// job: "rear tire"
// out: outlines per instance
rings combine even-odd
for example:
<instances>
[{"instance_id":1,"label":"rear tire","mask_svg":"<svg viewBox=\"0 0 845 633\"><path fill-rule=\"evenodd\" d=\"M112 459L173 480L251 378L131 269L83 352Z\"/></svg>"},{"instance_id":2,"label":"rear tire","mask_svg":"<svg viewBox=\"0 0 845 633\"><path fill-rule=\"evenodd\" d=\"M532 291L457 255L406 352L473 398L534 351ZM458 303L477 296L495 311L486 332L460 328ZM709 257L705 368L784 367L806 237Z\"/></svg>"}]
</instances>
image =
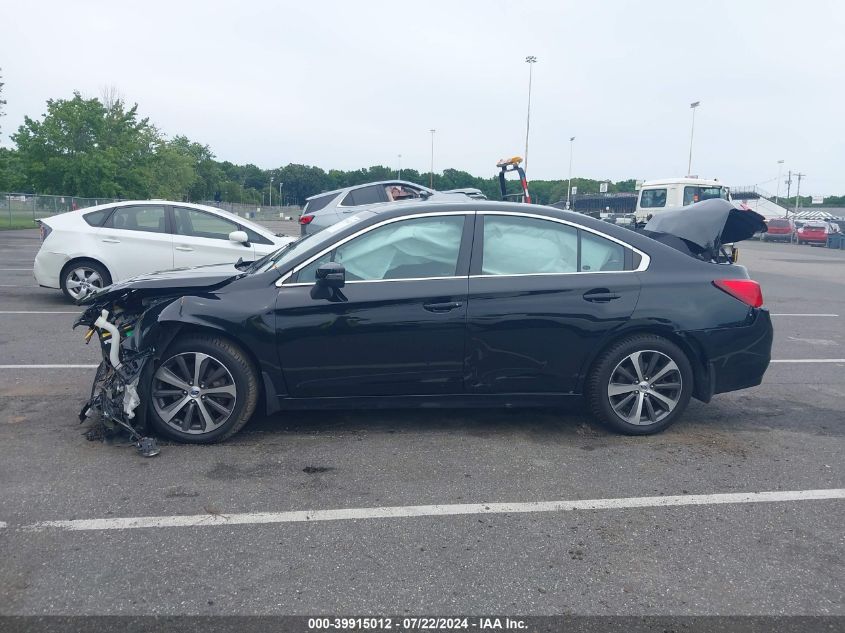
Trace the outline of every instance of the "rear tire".
<instances>
[{"instance_id":1,"label":"rear tire","mask_svg":"<svg viewBox=\"0 0 845 633\"><path fill-rule=\"evenodd\" d=\"M112 279L106 267L96 261L83 259L70 262L64 266L60 274L60 287L65 296L72 301L76 302L96 290L111 285Z\"/></svg>"},{"instance_id":2,"label":"rear tire","mask_svg":"<svg viewBox=\"0 0 845 633\"><path fill-rule=\"evenodd\" d=\"M203 334L190 334L176 340L166 351L153 373L149 386L149 413L153 426L163 434L184 443L207 444L223 441L238 432L248 421L255 410L259 392L257 373L246 353L238 345L223 337Z\"/></svg>"},{"instance_id":3,"label":"rear tire","mask_svg":"<svg viewBox=\"0 0 845 633\"><path fill-rule=\"evenodd\" d=\"M592 414L599 421L621 433L631 435L646 435L660 432L675 422L682 415L688 404L693 390L693 371L687 355L674 343L657 335L639 334L617 341L600 355L587 379L586 396Z\"/></svg>"}]
</instances>

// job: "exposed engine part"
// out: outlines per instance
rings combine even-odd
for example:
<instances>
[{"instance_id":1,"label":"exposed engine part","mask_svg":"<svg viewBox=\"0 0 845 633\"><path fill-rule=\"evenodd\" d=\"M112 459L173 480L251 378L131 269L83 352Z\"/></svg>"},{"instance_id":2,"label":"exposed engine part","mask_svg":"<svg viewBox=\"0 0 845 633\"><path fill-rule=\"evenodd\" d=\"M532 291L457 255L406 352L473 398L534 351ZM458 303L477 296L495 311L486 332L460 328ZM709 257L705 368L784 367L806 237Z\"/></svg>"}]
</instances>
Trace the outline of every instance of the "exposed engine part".
<instances>
[{"instance_id":1,"label":"exposed engine part","mask_svg":"<svg viewBox=\"0 0 845 633\"><path fill-rule=\"evenodd\" d=\"M99 316L93 324L95 328L108 331L111 336L110 344L109 360L114 368L118 371L121 365L119 355L120 334L117 327L108 321L109 311L104 308Z\"/></svg>"},{"instance_id":2,"label":"exposed engine part","mask_svg":"<svg viewBox=\"0 0 845 633\"><path fill-rule=\"evenodd\" d=\"M98 415L107 430L111 424L127 432L141 455L149 458L161 452L155 439L143 435L143 422L139 429L131 421L136 420L136 411L141 403L141 396L138 391L141 376L153 353L151 349L139 353L132 345L127 344L127 340L132 336L134 320L131 315L113 310L115 322L109 321L110 310L102 309L95 320L88 310L76 324L88 325L98 332L103 360L98 367L89 400L83 407L79 417L81 422ZM91 434L96 437L102 437L104 432Z\"/></svg>"}]
</instances>

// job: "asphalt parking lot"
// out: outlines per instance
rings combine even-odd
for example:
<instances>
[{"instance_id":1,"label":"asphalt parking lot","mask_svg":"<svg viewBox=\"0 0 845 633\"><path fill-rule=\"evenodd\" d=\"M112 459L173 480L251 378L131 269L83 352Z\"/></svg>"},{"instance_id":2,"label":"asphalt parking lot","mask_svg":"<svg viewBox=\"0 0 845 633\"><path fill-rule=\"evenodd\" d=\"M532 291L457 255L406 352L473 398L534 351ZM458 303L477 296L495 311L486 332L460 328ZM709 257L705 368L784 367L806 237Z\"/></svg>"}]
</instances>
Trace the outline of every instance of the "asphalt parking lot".
<instances>
[{"instance_id":1,"label":"asphalt parking lot","mask_svg":"<svg viewBox=\"0 0 845 633\"><path fill-rule=\"evenodd\" d=\"M86 441L76 416L89 391L93 369L77 366L99 363L99 350L69 328L77 311L59 292L35 287L31 265L39 246L37 231L0 231L0 523L0 614L398 614L503 613L526 614L734 614L845 615L845 501L845 251L752 241L741 246L741 261L761 284L775 324L774 360L761 387L716 397L708 406L694 400L683 420L660 435L640 438L614 436L576 410L297 412L255 421L226 444L205 447L165 444L159 457L143 460L132 448ZM728 493L780 492L764 502L724 502ZM604 499L615 502L554 507L519 504ZM662 506L659 498L691 495L696 503ZM138 524L137 517L162 517Z\"/></svg>"}]
</instances>

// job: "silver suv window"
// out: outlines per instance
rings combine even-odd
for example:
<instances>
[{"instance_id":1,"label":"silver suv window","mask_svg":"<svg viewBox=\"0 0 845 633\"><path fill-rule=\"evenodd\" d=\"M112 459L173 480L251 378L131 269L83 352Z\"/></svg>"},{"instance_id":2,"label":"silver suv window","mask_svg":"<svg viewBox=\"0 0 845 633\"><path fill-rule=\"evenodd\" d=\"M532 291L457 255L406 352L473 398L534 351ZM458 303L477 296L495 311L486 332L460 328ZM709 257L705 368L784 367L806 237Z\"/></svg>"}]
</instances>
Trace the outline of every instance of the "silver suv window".
<instances>
[{"instance_id":1,"label":"silver suv window","mask_svg":"<svg viewBox=\"0 0 845 633\"><path fill-rule=\"evenodd\" d=\"M303 214L320 210L326 207L333 199L337 197L337 193L326 195L308 200L303 210Z\"/></svg>"},{"instance_id":2,"label":"silver suv window","mask_svg":"<svg viewBox=\"0 0 845 633\"><path fill-rule=\"evenodd\" d=\"M341 203L341 206L358 206L384 202L383 195L384 187L380 185L374 185L352 190L346 196Z\"/></svg>"}]
</instances>

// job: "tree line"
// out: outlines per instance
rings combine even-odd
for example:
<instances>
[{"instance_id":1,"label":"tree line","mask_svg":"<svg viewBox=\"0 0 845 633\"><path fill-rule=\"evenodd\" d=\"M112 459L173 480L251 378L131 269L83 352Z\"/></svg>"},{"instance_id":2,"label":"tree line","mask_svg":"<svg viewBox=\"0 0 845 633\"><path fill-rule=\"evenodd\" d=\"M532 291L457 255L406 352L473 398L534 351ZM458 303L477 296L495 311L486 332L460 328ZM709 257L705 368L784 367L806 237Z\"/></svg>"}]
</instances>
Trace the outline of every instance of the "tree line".
<instances>
[{"instance_id":1,"label":"tree line","mask_svg":"<svg viewBox=\"0 0 845 633\"><path fill-rule=\"evenodd\" d=\"M398 178L396 169L381 165L347 171L292 163L272 169L264 169L252 164L241 165L217 160L209 146L180 135L168 137L147 118L140 116L137 103L130 106L112 92L101 98L86 98L76 91L70 99L47 100L47 111L39 118L25 117L24 123L11 136L14 148L0 148L0 191L8 192L133 199L157 198L195 202L213 200L266 205L272 191L274 204L303 205L306 198L321 192L368 182ZM489 199L500 199L498 176L479 177L458 169L446 169L433 175L434 188L441 190L470 187L479 188ZM567 180L531 180L530 188L534 201L547 204L566 199ZM401 179L428 186L430 173L405 168L401 172ZM580 194L599 192L600 180L575 178L572 182ZM635 180L609 183L608 192L634 192ZM0 117L4 102L0 98Z\"/></svg>"}]
</instances>

